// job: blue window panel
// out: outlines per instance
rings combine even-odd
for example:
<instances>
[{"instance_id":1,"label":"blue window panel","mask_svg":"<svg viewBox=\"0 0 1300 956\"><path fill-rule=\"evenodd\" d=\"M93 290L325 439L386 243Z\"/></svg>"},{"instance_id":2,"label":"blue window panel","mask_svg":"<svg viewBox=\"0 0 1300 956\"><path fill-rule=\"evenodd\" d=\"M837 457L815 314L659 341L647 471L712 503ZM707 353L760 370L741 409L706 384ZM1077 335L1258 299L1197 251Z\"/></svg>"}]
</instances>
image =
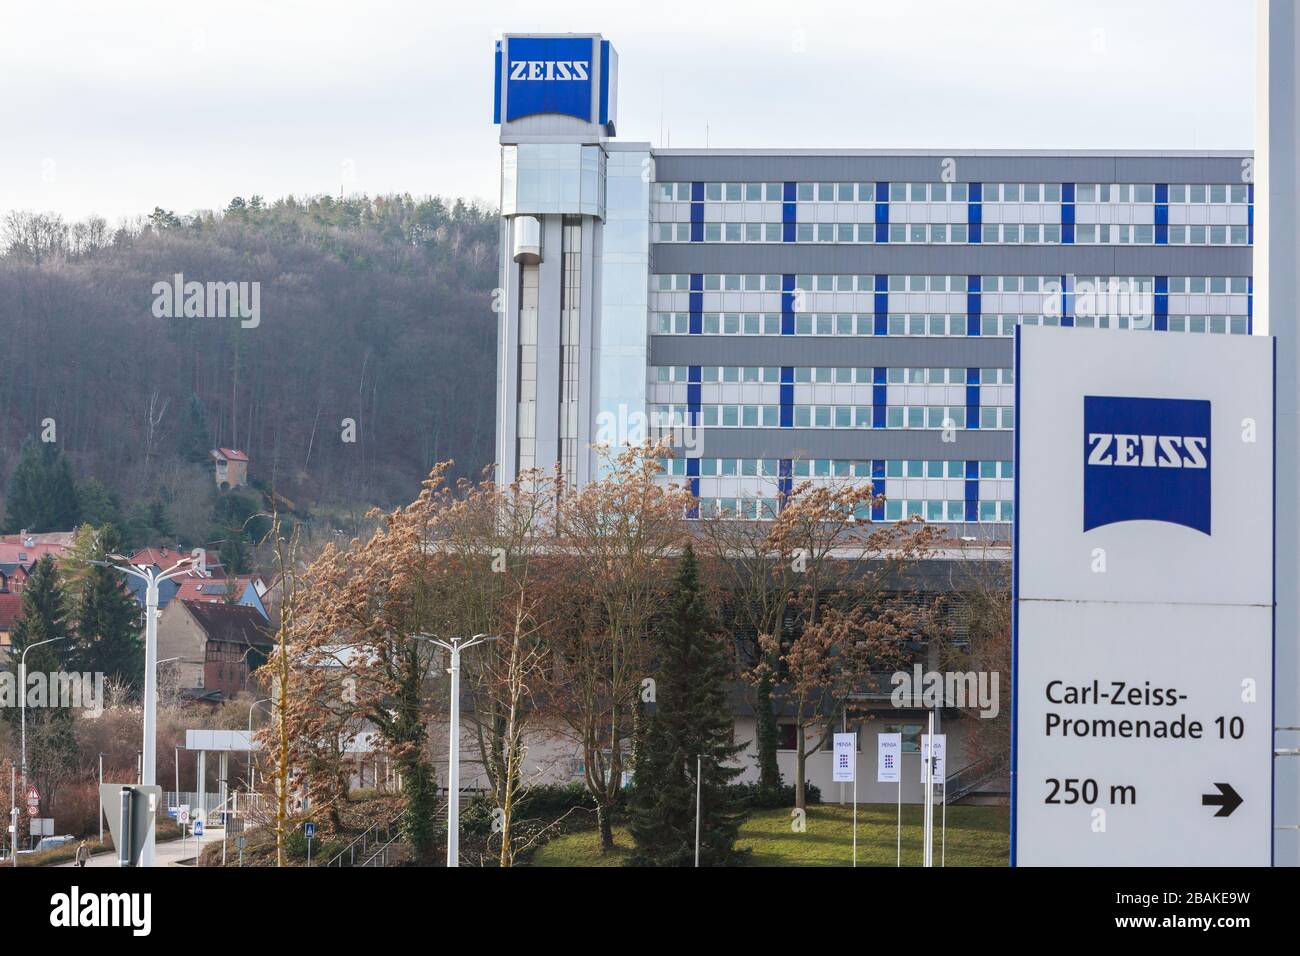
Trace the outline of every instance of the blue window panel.
<instances>
[{"instance_id":1,"label":"blue window panel","mask_svg":"<svg viewBox=\"0 0 1300 956\"><path fill-rule=\"evenodd\" d=\"M889 224L889 204L886 202L875 202L874 221L878 224Z\"/></svg>"},{"instance_id":2,"label":"blue window panel","mask_svg":"<svg viewBox=\"0 0 1300 956\"><path fill-rule=\"evenodd\" d=\"M781 312L781 335L794 335L795 331L794 301L795 295L795 274L783 274L782 279Z\"/></svg>"},{"instance_id":3,"label":"blue window panel","mask_svg":"<svg viewBox=\"0 0 1300 956\"><path fill-rule=\"evenodd\" d=\"M979 201L980 184L974 182L970 187L970 200L967 211L968 221L968 243L982 244L982 206Z\"/></svg>"},{"instance_id":4,"label":"blue window panel","mask_svg":"<svg viewBox=\"0 0 1300 956\"><path fill-rule=\"evenodd\" d=\"M1071 225L1075 224L1075 207L1072 203L1067 205L1062 205L1061 212L1061 219L1062 225Z\"/></svg>"},{"instance_id":5,"label":"blue window panel","mask_svg":"<svg viewBox=\"0 0 1300 956\"><path fill-rule=\"evenodd\" d=\"M700 459L697 457L692 458L688 457L686 460L687 477L697 477L700 475ZM698 485L695 485L696 489L693 493L698 494Z\"/></svg>"},{"instance_id":6,"label":"blue window panel","mask_svg":"<svg viewBox=\"0 0 1300 956\"><path fill-rule=\"evenodd\" d=\"M875 244L888 244L889 240L889 228L887 224L882 224L876 223L874 231Z\"/></svg>"},{"instance_id":7,"label":"blue window panel","mask_svg":"<svg viewBox=\"0 0 1300 956\"><path fill-rule=\"evenodd\" d=\"M873 404L873 414L872 429L885 429L887 421L886 414L886 406L883 404Z\"/></svg>"},{"instance_id":8,"label":"blue window panel","mask_svg":"<svg viewBox=\"0 0 1300 956\"><path fill-rule=\"evenodd\" d=\"M980 387L978 384L972 385L967 384L965 391L965 399L967 407L978 407L980 403Z\"/></svg>"},{"instance_id":9,"label":"blue window panel","mask_svg":"<svg viewBox=\"0 0 1300 956\"><path fill-rule=\"evenodd\" d=\"M694 243L699 242L703 242L704 232L703 203L692 201L690 204L690 241Z\"/></svg>"},{"instance_id":10,"label":"blue window panel","mask_svg":"<svg viewBox=\"0 0 1300 956\"><path fill-rule=\"evenodd\" d=\"M1253 334L1253 276L1249 276L1248 278L1247 321L1247 334Z\"/></svg>"},{"instance_id":11,"label":"blue window panel","mask_svg":"<svg viewBox=\"0 0 1300 956\"><path fill-rule=\"evenodd\" d=\"M688 367L688 383L698 384L702 382L702 367L700 366L693 365Z\"/></svg>"},{"instance_id":12,"label":"blue window panel","mask_svg":"<svg viewBox=\"0 0 1300 956\"><path fill-rule=\"evenodd\" d=\"M979 429L980 389L978 384L968 384L965 391L966 417L966 428L974 430Z\"/></svg>"},{"instance_id":13,"label":"blue window panel","mask_svg":"<svg viewBox=\"0 0 1300 956\"><path fill-rule=\"evenodd\" d=\"M703 222L693 222L690 225L690 242L695 243L703 243L704 231Z\"/></svg>"},{"instance_id":14,"label":"blue window panel","mask_svg":"<svg viewBox=\"0 0 1300 956\"><path fill-rule=\"evenodd\" d=\"M1164 245L1168 244L1168 225L1155 225L1155 244L1160 245Z\"/></svg>"},{"instance_id":15,"label":"blue window panel","mask_svg":"<svg viewBox=\"0 0 1300 956\"><path fill-rule=\"evenodd\" d=\"M980 292L982 288L981 279L980 275L968 275L967 280L967 292L974 293Z\"/></svg>"},{"instance_id":16,"label":"blue window panel","mask_svg":"<svg viewBox=\"0 0 1300 956\"><path fill-rule=\"evenodd\" d=\"M796 223L782 223L782 243L794 243L796 240Z\"/></svg>"},{"instance_id":17,"label":"blue window panel","mask_svg":"<svg viewBox=\"0 0 1300 956\"><path fill-rule=\"evenodd\" d=\"M876 291L873 297L873 334L879 336L888 336L888 292ZM884 276L877 276L877 285L883 280L888 278Z\"/></svg>"},{"instance_id":18,"label":"blue window panel","mask_svg":"<svg viewBox=\"0 0 1300 956\"><path fill-rule=\"evenodd\" d=\"M782 220L783 224L791 224L796 223L797 219L796 210L796 204L792 202L786 202L782 204Z\"/></svg>"},{"instance_id":19,"label":"blue window panel","mask_svg":"<svg viewBox=\"0 0 1300 956\"><path fill-rule=\"evenodd\" d=\"M969 192L968 197L969 202L974 203L978 203L982 202L982 183L978 182L971 182L968 187Z\"/></svg>"},{"instance_id":20,"label":"blue window panel","mask_svg":"<svg viewBox=\"0 0 1300 956\"><path fill-rule=\"evenodd\" d=\"M882 495L885 490L885 460L873 460L871 464L871 472L873 484L873 494ZM883 521L885 517L883 503L877 504L873 503L871 516L873 521Z\"/></svg>"},{"instance_id":21,"label":"blue window panel","mask_svg":"<svg viewBox=\"0 0 1300 956\"><path fill-rule=\"evenodd\" d=\"M1155 204L1168 204L1169 200L1169 188L1168 184L1155 184Z\"/></svg>"},{"instance_id":22,"label":"blue window panel","mask_svg":"<svg viewBox=\"0 0 1300 956\"><path fill-rule=\"evenodd\" d=\"M981 295L978 289L980 280L978 276L968 276L968 291L966 296L967 310L967 336L979 336L981 332L980 326L981 304ZM977 291L970 291L973 284Z\"/></svg>"},{"instance_id":23,"label":"blue window panel","mask_svg":"<svg viewBox=\"0 0 1300 956\"><path fill-rule=\"evenodd\" d=\"M1154 206L1154 223L1157 225L1169 225L1169 207L1166 205L1158 205Z\"/></svg>"},{"instance_id":24,"label":"blue window panel","mask_svg":"<svg viewBox=\"0 0 1300 956\"><path fill-rule=\"evenodd\" d=\"M980 463L976 460L967 460L965 464L966 479L964 485L965 521L978 521L979 487L978 475Z\"/></svg>"},{"instance_id":25,"label":"blue window panel","mask_svg":"<svg viewBox=\"0 0 1300 956\"><path fill-rule=\"evenodd\" d=\"M1059 314L1062 326L1074 326L1074 295L1067 290L1067 277L1063 275L1059 277L1060 289Z\"/></svg>"},{"instance_id":26,"label":"blue window panel","mask_svg":"<svg viewBox=\"0 0 1300 956\"><path fill-rule=\"evenodd\" d=\"M796 200L796 183L792 181L787 181L783 183L782 192L782 199L784 203L794 203Z\"/></svg>"},{"instance_id":27,"label":"blue window panel","mask_svg":"<svg viewBox=\"0 0 1300 956\"><path fill-rule=\"evenodd\" d=\"M689 289L693 292L703 292L703 274L699 273L689 275Z\"/></svg>"},{"instance_id":28,"label":"blue window panel","mask_svg":"<svg viewBox=\"0 0 1300 956\"><path fill-rule=\"evenodd\" d=\"M968 225L977 225L982 224L982 205L978 203L968 203Z\"/></svg>"},{"instance_id":29,"label":"blue window panel","mask_svg":"<svg viewBox=\"0 0 1300 956\"><path fill-rule=\"evenodd\" d=\"M1154 281L1153 310L1154 330L1159 331L1168 331L1168 276L1155 276Z\"/></svg>"},{"instance_id":30,"label":"blue window panel","mask_svg":"<svg viewBox=\"0 0 1300 956\"><path fill-rule=\"evenodd\" d=\"M783 385L793 385L794 381L794 367L790 366L786 366L780 368L780 383Z\"/></svg>"},{"instance_id":31,"label":"blue window panel","mask_svg":"<svg viewBox=\"0 0 1300 956\"><path fill-rule=\"evenodd\" d=\"M980 369L975 367L968 367L967 372L966 385L977 385L981 384Z\"/></svg>"},{"instance_id":32,"label":"blue window panel","mask_svg":"<svg viewBox=\"0 0 1300 956\"><path fill-rule=\"evenodd\" d=\"M1168 295L1169 290L1168 285L1168 276L1154 276L1154 293L1157 295Z\"/></svg>"},{"instance_id":33,"label":"blue window panel","mask_svg":"<svg viewBox=\"0 0 1300 956\"><path fill-rule=\"evenodd\" d=\"M699 335L702 331L702 309L703 293L699 291L691 291L689 295L689 335ZM691 280L693 285L696 278L693 274Z\"/></svg>"},{"instance_id":34,"label":"blue window panel","mask_svg":"<svg viewBox=\"0 0 1300 956\"><path fill-rule=\"evenodd\" d=\"M1061 238L1062 244L1074 244L1075 240L1075 226L1072 224L1062 224L1061 228L1062 232Z\"/></svg>"},{"instance_id":35,"label":"blue window panel","mask_svg":"<svg viewBox=\"0 0 1300 956\"><path fill-rule=\"evenodd\" d=\"M778 507L784 508L785 500L792 492L792 459L780 459L778 467L779 471L778 488L780 499Z\"/></svg>"},{"instance_id":36,"label":"blue window panel","mask_svg":"<svg viewBox=\"0 0 1300 956\"><path fill-rule=\"evenodd\" d=\"M1061 183L1062 203L1073 204L1075 201L1075 185L1072 181L1071 183Z\"/></svg>"},{"instance_id":37,"label":"blue window panel","mask_svg":"<svg viewBox=\"0 0 1300 956\"><path fill-rule=\"evenodd\" d=\"M1254 227L1255 223L1254 208L1254 185L1249 183L1248 188L1249 197L1248 216L1248 243L1253 245L1254 241Z\"/></svg>"},{"instance_id":38,"label":"blue window panel","mask_svg":"<svg viewBox=\"0 0 1300 956\"><path fill-rule=\"evenodd\" d=\"M873 367L872 381L873 385L883 386L887 384L887 368L883 367Z\"/></svg>"},{"instance_id":39,"label":"blue window panel","mask_svg":"<svg viewBox=\"0 0 1300 956\"><path fill-rule=\"evenodd\" d=\"M974 224L968 226L968 243L982 244L982 224Z\"/></svg>"},{"instance_id":40,"label":"blue window panel","mask_svg":"<svg viewBox=\"0 0 1300 956\"><path fill-rule=\"evenodd\" d=\"M887 385L872 385L872 399L873 405L879 406L883 406L887 404Z\"/></svg>"},{"instance_id":41,"label":"blue window panel","mask_svg":"<svg viewBox=\"0 0 1300 956\"><path fill-rule=\"evenodd\" d=\"M692 182L691 187L691 202L704 202L704 184L701 180L700 182Z\"/></svg>"},{"instance_id":42,"label":"blue window panel","mask_svg":"<svg viewBox=\"0 0 1300 956\"><path fill-rule=\"evenodd\" d=\"M784 428L793 428L794 380L794 367L781 367L780 375L779 398L780 403L779 418L779 427Z\"/></svg>"},{"instance_id":43,"label":"blue window panel","mask_svg":"<svg viewBox=\"0 0 1300 956\"><path fill-rule=\"evenodd\" d=\"M687 386L687 396L688 412L691 423L698 422L701 409L701 385L697 383L689 383Z\"/></svg>"},{"instance_id":44,"label":"blue window panel","mask_svg":"<svg viewBox=\"0 0 1300 956\"><path fill-rule=\"evenodd\" d=\"M979 474L979 460L965 460L965 474L964 476L966 480L978 480Z\"/></svg>"}]
</instances>

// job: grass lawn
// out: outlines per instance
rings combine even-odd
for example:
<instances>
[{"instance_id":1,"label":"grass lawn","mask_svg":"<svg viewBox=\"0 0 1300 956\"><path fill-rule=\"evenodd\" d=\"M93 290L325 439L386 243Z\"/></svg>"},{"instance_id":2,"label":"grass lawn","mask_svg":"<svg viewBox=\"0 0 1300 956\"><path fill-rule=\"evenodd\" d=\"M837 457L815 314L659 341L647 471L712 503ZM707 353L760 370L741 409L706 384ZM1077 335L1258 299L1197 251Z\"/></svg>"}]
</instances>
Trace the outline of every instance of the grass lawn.
<instances>
[{"instance_id":1,"label":"grass lawn","mask_svg":"<svg viewBox=\"0 0 1300 956\"><path fill-rule=\"evenodd\" d=\"M849 866L852 862L852 807L826 803L809 807L804 833L793 832L790 809L755 811L741 829L738 846L752 851L748 864L755 866ZM952 866L1007 866L1008 853L1008 808L991 806L958 806L947 810L946 863ZM625 827L615 827L615 851L602 857L598 852L598 833L593 829L563 835L539 848L532 859L533 866L622 866L633 844ZM896 861L896 805L859 805L858 810L858 866L894 866ZM905 866L920 866L922 854L922 807L905 805L902 810L902 861ZM940 809L935 807L935 866L940 864Z\"/></svg>"}]
</instances>

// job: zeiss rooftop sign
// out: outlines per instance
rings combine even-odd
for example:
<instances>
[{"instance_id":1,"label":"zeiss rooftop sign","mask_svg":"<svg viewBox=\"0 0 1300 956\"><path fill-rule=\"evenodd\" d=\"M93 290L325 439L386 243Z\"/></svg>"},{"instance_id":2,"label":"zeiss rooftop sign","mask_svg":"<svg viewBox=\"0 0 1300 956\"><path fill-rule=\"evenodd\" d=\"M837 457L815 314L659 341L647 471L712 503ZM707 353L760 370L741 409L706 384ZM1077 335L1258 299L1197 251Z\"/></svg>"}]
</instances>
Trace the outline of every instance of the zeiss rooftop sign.
<instances>
[{"instance_id":1,"label":"zeiss rooftop sign","mask_svg":"<svg viewBox=\"0 0 1300 956\"><path fill-rule=\"evenodd\" d=\"M613 127L618 56L609 42L596 35L507 36L496 43L494 123L511 122L530 116L549 114L572 117L586 123Z\"/></svg>"}]
</instances>

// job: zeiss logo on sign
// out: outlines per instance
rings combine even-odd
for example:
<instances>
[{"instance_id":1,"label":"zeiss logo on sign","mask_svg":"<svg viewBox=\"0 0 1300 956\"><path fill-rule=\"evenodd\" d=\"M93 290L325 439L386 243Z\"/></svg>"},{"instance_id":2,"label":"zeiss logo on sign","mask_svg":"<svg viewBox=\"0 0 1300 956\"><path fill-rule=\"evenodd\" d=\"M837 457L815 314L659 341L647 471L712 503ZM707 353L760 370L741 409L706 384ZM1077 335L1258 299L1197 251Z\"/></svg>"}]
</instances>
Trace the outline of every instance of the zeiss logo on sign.
<instances>
[{"instance_id":1,"label":"zeiss logo on sign","mask_svg":"<svg viewBox=\"0 0 1300 956\"><path fill-rule=\"evenodd\" d=\"M595 42L589 37L539 38L516 37L509 40L506 76L506 120L511 121L526 116L545 113L569 115L588 122L592 120L593 108L592 66Z\"/></svg>"},{"instance_id":2,"label":"zeiss logo on sign","mask_svg":"<svg viewBox=\"0 0 1300 956\"><path fill-rule=\"evenodd\" d=\"M1118 522L1140 520L1169 522L1211 535L1211 402L1200 400L1084 396L1084 531Z\"/></svg>"}]
</instances>

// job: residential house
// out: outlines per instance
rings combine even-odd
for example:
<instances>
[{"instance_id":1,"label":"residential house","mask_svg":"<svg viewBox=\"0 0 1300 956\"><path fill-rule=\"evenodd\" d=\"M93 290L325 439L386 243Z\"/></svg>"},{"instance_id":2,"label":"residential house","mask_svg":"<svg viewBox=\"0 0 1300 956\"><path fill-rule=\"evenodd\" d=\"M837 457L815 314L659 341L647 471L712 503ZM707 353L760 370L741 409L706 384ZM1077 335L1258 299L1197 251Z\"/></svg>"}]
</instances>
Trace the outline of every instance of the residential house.
<instances>
[{"instance_id":1,"label":"residential house","mask_svg":"<svg viewBox=\"0 0 1300 956\"><path fill-rule=\"evenodd\" d=\"M218 693L227 699L247 688L249 675L265 661L273 645L263 612L252 606L230 603L175 600L161 613L158 625L158 656L160 660L177 659L163 666L176 668L174 675L182 691L204 690L208 696Z\"/></svg>"},{"instance_id":2,"label":"residential house","mask_svg":"<svg viewBox=\"0 0 1300 956\"><path fill-rule=\"evenodd\" d=\"M216 484L220 487L234 488L247 485L249 460L247 454L239 450L228 448L218 448L210 451L210 456L214 463L214 477Z\"/></svg>"}]
</instances>

